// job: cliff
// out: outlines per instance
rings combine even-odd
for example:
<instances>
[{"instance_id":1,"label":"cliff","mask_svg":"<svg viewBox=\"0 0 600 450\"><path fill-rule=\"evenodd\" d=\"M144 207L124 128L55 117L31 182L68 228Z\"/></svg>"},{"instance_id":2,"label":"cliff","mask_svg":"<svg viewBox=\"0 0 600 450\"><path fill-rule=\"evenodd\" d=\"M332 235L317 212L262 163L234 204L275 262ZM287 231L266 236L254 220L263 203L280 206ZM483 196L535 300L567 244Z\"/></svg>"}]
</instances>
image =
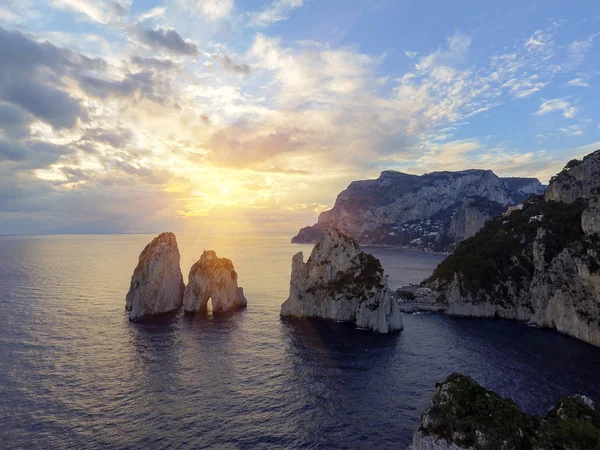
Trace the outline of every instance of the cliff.
<instances>
[{"instance_id":1,"label":"cliff","mask_svg":"<svg viewBox=\"0 0 600 450\"><path fill-rule=\"evenodd\" d=\"M574 395L562 399L543 417L528 414L524 412L510 399L504 399L494 392L484 388L469 377L456 373L451 375L443 382L437 384L430 406L422 413L420 426L413 436L413 450L488 450L503 449L507 450L528 449L591 449L600 447L600 415L596 412L590 399L581 395Z\"/></svg>"},{"instance_id":2,"label":"cliff","mask_svg":"<svg viewBox=\"0 0 600 450\"><path fill-rule=\"evenodd\" d=\"M451 251L457 243L472 235L491 217L506 212L507 206L520 203L532 193L539 194L544 193L544 186L535 178L500 178L488 170L466 170L457 172L437 172L418 176L392 171L383 171L378 179L352 182L337 198L334 207L320 215L317 224L303 228L291 241L296 243L314 242L329 228L334 227L358 240L361 244L406 246L427 251Z\"/></svg>"},{"instance_id":3,"label":"cliff","mask_svg":"<svg viewBox=\"0 0 600 450\"><path fill-rule=\"evenodd\" d=\"M180 255L175 235L171 233L162 233L148 244L139 256L139 260L131 279L130 288L126 297L126 309L128 313L129 320L134 321L150 316L168 313L181 307L183 300L184 284L180 266Z\"/></svg>"},{"instance_id":4,"label":"cliff","mask_svg":"<svg viewBox=\"0 0 600 450\"><path fill-rule=\"evenodd\" d=\"M561 173L554 177L544 197L537 197L525 202L524 208L505 217L498 217L487 223L478 234L458 245L454 253L440 264L424 284L439 293L438 301L446 306L448 314L481 317L495 317L525 321L539 326L551 328L600 347L600 247L598 198L600 194L600 152L595 152L582 160L570 162Z\"/></svg>"},{"instance_id":5,"label":"cliff","mask_svg":"<svg viewBox=\"0 0 600 450\"><path fill-rule=\"evenodd\" d=\"M357 327L384 334L393 331L403 330L400 310L387 285L387 278L379 261L374 256L362 252L354 239L334 229L326 231L314 247L308 261L304 264L302 251L293 257L289 296L281 308L281 317L315 318L355 323Z\"/></svg>"}]
</instances>

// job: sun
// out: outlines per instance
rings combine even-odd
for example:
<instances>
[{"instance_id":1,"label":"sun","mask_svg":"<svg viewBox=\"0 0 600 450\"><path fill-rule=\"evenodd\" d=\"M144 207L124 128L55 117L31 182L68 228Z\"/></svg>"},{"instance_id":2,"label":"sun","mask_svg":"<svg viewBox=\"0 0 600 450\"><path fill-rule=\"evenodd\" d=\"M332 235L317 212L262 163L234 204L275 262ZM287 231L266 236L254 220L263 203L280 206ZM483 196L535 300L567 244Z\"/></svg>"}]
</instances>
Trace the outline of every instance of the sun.
<instances>
[{"instance_id":1,"label":"sun","mask_svg":"<svg viewBox=\"0 0 600 450\"><path fill-rule=\"evenodd\" d=\"M223 195L228 195L230 190L229 189L227 186L222 186L221 189Z\"/></svg>"}]
</instances>

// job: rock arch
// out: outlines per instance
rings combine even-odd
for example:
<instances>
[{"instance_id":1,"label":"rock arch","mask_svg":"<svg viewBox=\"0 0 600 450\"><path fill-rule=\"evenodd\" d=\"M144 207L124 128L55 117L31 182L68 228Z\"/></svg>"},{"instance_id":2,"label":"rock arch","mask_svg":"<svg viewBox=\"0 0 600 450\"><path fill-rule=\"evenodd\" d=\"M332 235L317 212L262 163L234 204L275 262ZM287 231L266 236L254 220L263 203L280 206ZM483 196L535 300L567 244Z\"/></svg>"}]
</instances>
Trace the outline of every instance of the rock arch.
<instances>
[{"instance_id":1,"label":"rock arch","mask_svg":"<svg viewBox=\"0 0 600 450\"><path fill-rule=\"evenodd\" d=\"M212 300L213 313L223 312L234 309L240 309L248 306L242 288L238 286L237 280L238 276L231 260L224 258L218 258L214 250L204 251L200 259L190 268L188 284L185 289L183 305L186 312L191 313L207 311L208 300Z\"/></svg>"}]
</instances>

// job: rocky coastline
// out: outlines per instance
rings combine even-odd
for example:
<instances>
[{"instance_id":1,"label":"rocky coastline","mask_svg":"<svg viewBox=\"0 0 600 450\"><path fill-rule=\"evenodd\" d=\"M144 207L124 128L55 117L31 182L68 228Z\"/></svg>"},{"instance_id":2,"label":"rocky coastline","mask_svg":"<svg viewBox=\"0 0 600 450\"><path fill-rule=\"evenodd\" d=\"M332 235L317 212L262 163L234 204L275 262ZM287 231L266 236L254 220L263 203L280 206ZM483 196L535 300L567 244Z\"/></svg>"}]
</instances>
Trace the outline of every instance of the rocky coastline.
<instances>
[{"instance_id":1,"label":"rocky coastline","mask_svg":"<svg viewBox=\"0 0 600 450\"><path fill-rule=\"evenodd\" d=\"M545 196L532 196L525 204L523 209L488 222L479 233L459 245L453 254L443 261L423 284L438 294L436 303L446 308L445 313L449 315L517 320L552 329L600 347L600 235L598 201L600 194L600 150L587 156L581 161L572 161L551 182Z\"/></svg>"}]
</instances>

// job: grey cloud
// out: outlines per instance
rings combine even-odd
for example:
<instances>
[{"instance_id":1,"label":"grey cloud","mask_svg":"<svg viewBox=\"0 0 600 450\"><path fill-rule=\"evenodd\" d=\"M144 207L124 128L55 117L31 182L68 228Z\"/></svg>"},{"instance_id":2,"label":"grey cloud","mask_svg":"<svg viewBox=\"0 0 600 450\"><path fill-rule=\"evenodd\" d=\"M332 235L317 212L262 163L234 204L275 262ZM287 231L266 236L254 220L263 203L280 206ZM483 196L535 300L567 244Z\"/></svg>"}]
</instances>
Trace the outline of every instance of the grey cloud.
<instances>
[{"instance_id":1,"label":"grey cloud","mask_svg":"<svg viewBox=\"0 0 600 450\"><path fill-rule=\"evenodd\" d=\"M131 131L124 129L111 130L101 129L87 129L84 133L81 139L83 141L100 142L108 144L112 147L117 149L122 148L128 144L131 139L132 135Z\"/></svg>"},{"instance_id":2,"label":"grey cloud","mask_svg":"<svg viewBox=\"0 0 600 450\"><path fill-rule=\"evenodd\" d=\"M53 87L41 84L36 80L21 78L21 79L0 85L0 97L4 100L19 106L45 122L50 124L57 129L64 128L72 128L76 123L78 118L85 120L87 116L79 101L64 91Z\"/></svg>"},{"instance_id":3,"label":"grey cloud","mask_svg":"<svg viewBox=\"0 0 600 450\"><path fill-rule=\"evenodd\" d=\"M114 2L110 2L110 6L112 10L117 16L122 17L126 15L128 11L122 4L112 1Z\"/></svg>"},{"instance_id":4,"label":"grey cloud","mask_svg":"<svg viewBox=\"0 0 600 450\"><path fill-rule=\"evenodd\" d=\"M13 141L0 139L0 162L4 162L8 161L17 164L15 169L22 170L28 170L45 168L56 162L64 156L70 155L74 152L67 147L35 140L29 141Z\"/></svg>"},{"instance_id":5,"label":"grey cloud","mask_svg":"<svg viewBox=\"0 0 600 450\"><path fill-rule=\"evenodd\" d=\"M169 52L192 56L197 56L199 53L198 47L193 42L183 39L176 30L172 29L161 28L147 29L140 29L139 34L142 41L154 48L159 48Z\"/></svg>"},{"instance_id":6,"label":"grey cloud","mask_svg":"<svg viewBox=\"0 0 600 450\"><path fill-rule=\"evenodd\" d=\"M222 65L223 68L227 71L244 75L249 75L251 70L250 66L246 64L237 64L232 61L227 55L222 54L218 55L214 55L213 59Z\"/></svg>"},{"instance_id":7,"label":"grey cloud","mask_svg":"<svg viewBox=\"0 0 600 450\"><path fill-rule=\"evenodd\" d=\"M122 80L107 80L92 76L86 75L81 75L77 77L81 88L91 95L102 99L114 96L117 97L129 97L136 96L140 99L147 99L168 106L174 106L173 97L169 83L160 79L160 75L147 71L133 73L127 73Z\"/></svg>"},{"instance_id":8,"label":"grey cloud","mask_svg":"<svg viewBox=\"0 0 600 450\"><path fill-rule=\"evenodd\" d=\"M0 130L2 130L6 136L13 138L21 138L27 136L30 132L28 127L31 121L31 117L18 107L8 103L0 103Z\"/></svg>"},{"instance_id":9,"label":"grey cloud","mask_svg":"<svg viewBox=\"0 0 600 450\"><path fill-rule=\"evenodd\" d=\"M0 28L0 100L17 106L56 128L74 127L78 119L86 120L87 114L78 100L65 91L60 81L61 77L72 72L80 72L86 70L104 70L107 63L100 59L93 59L55 46L48 42L40 43L20 32Z\"/></svg>"},{"instance_id":10,"label":"grey cloud","mask_svg":"<svg viewBox=\"0 0 600 450\"><path fill-rule=\"evenodd\" d=\"M40 43L18 31L8 30L0 27L0 60L2 64L0 68L3 72L17 68L21 70L30 69L40 66L45 66L51 68L60 73L64 73L66 69L76 67L88 70L102 70L106 68L106 62L98 58L91 58L71 51L67 49L57 47L48 41Z\"/></svg>"},{"instance_id":11,"label":"grey cloud","mask_svg":"<svg viewBox=\"0 0 600 450\"><path fill-rule=\"evenodd\" d=\"M152 57L147 57L133 56L131 59L132 63L144 69L163 70L178 70L182 67L178 63L172 60Z\"/></svg>"}]
</instances>

